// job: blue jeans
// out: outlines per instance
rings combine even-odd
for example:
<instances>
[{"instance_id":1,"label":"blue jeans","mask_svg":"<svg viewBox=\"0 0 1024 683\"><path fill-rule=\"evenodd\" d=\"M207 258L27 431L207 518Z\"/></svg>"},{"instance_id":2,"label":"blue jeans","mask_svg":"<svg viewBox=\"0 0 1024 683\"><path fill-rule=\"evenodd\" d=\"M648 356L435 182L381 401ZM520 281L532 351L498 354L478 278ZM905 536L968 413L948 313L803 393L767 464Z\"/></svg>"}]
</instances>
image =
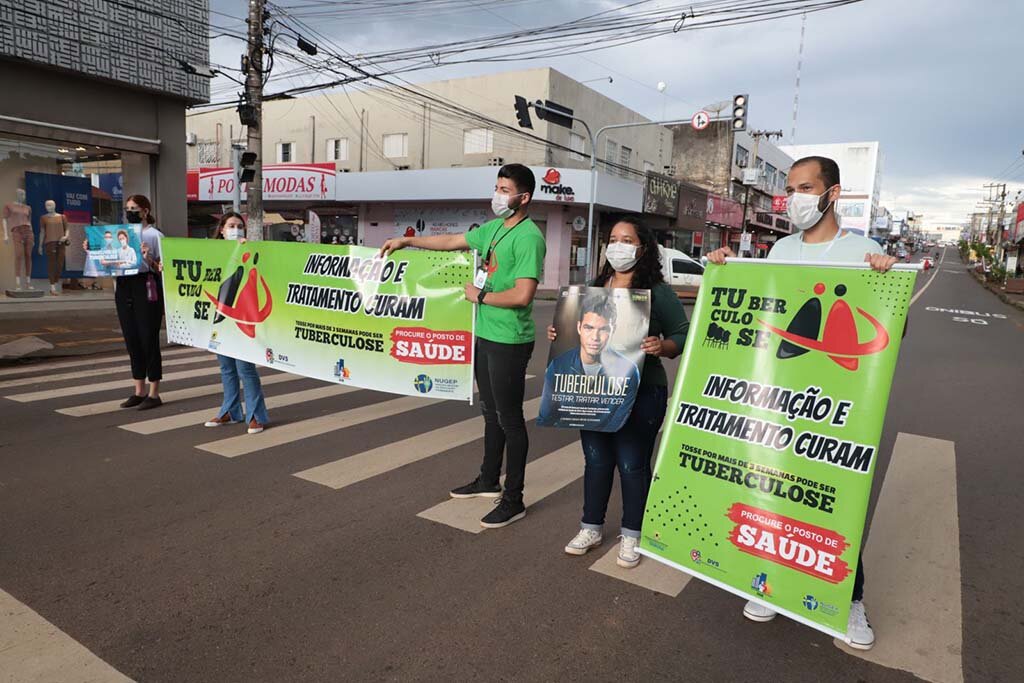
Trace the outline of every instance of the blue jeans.
<instances>
[{"instance_id":1,"label":"blue jeans","mask_svg":"<svg viewBox=\"0 0 1024 683\"><path fill-rule=\"evenodd\" d=\"M614 433L587 431L581 431L581 441L585 458L584 487L584 509L581 527L600 531L603 527L616 467L619 471L622 492L623 515L621 534L639 538L644 511L651 480L651 459L658 432L665 416L668 394L666 386L649 386L641 384L630 416L620 430Z\"/></svg>"},{"instance_id":2,"label":"blue jeans","mask_svg":"<svg viewBox=\"0 0 1024 683\"><path fill-rule=\"evenodd\" d=\"M264 425L268 423L268 417L260 379L255 364L218 354L224 393L224 399L218 417L229 415L232 420L241 422L243 417L242 408L242 396L239 385L239 378L244 388L245 399L248 410L245 416L246 424L253 419Z\"/></svg>"}]
</instances>

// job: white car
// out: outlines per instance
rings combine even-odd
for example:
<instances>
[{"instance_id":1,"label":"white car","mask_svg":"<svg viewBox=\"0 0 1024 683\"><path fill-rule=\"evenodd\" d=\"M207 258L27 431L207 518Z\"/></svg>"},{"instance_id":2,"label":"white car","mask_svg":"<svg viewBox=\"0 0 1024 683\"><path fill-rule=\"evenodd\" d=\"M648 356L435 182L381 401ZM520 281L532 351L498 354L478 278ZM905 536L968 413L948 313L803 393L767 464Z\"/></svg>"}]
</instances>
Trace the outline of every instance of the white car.
<instances>
[{"instance_id":1,"label":"white car","mask_svg":"<svg viewBox=\"0 0 1024 683\"><path fill-rule=\"evenodd\" d=\"M704 267L700 262L680 251L659 246L664 278L669 285L677 287L699 288L702 282Z\"/></svg>"}]
</instances>

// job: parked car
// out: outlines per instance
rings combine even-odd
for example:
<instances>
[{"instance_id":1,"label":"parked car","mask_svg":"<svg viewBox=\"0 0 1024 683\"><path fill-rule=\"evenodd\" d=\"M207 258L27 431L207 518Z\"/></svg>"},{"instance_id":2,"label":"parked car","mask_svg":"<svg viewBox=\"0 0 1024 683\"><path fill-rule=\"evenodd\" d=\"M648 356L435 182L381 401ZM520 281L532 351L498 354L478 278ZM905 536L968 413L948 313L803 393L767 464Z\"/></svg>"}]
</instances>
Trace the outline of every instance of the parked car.
<instances>
[{"instance_id":1,"label":"parked car","mask_svg":"<svg viewBox=\"0 0 1024 683\"><path fill-rule=\"evenodd\" d=\"M698 289L702 282L704 267L700 262L680 251L659 246L664 278L673 288L692 289Z\"/></svg>"}]
</instances>

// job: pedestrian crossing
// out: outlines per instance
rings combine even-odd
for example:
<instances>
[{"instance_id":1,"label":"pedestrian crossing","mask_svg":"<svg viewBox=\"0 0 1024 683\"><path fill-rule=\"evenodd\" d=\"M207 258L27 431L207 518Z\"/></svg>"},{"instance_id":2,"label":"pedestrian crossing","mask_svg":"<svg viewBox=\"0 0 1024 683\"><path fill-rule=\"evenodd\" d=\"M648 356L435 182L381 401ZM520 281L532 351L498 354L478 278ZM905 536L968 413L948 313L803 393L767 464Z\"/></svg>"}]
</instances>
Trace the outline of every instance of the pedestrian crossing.
<instances>
[{"instance_id":1,"label":"pedestrian crossing","mask_svg":"<svg viewBox=\"0 0 1024 683\"><path fill-rule=\"evenodd\" d=\"M336 492L483 440L483 420L479 415L437 423L439 412L419 412L445 402L429 397L384 395L351 386L317 383L313 380L266 369L262 379L270 411L315 404L325 414L277 423L259 435L247 435L242 428L204 429L202 424L216 413L222 389L220 381L202 381L220 372L211 354L197 349L170 349L164 355L177 360L176 367L201 366L165 374L165 386L202 382L162 392L165 404L158 414L118 410L128 383L124 357L80 364L88 374L52 371L73 366L56 362L18 368L17 384L0 384L5 400L49 406L63 417L84 419L116 413L125 418L118 428L144 437L175 438L188 432L199 436L195 451L229 459L280 454L284 447L370 423L380 423L386 438L389 424L424 425L415 435L393 439L380 445L290 472L291 476ZM953 683L962 681L959 557L950 553L948 539L957 537L955 457L953 443L900 434L877 506L876 521L864 554L872 582L866 602L881 644L872 653L850 653L889 667L905 669L926 680ZM544 501L559 494L582 498L583 456L577 439L570 443L536 452L527 466L525 500L529 512L520 529L539 518L565 526L567 541L576 527L577 519L551 519ZM587 566L596 580L615 580L674 599L692 582L689 576L645 557L634 570L616 566L617 543L610 539L581 563L566 556L567 572ZM450 499L445 491L437 491L437 503L418 512L409 510L410 517L474 536L486 530L478 522L492 507L493 499ZM905 615L938 599L957 610L946 616L938 637L932 625L907 629ZM922 490L933 493L912 516L913 524L894 522L908 519L905 501L919 497ZM523 404L527 421L535 420L541 399L532 397ZM67 406L66 397L95 397L95 401ZM18 388L37 383L31 377L52 387L23 392ZM907 566L906 549L915 560L912 571ZM922 486L920 476L929 476L928 486ZM527 391L540 389L534 382ZM405 485L380 482L379 486Z\"/></svg>"}]
</instances>

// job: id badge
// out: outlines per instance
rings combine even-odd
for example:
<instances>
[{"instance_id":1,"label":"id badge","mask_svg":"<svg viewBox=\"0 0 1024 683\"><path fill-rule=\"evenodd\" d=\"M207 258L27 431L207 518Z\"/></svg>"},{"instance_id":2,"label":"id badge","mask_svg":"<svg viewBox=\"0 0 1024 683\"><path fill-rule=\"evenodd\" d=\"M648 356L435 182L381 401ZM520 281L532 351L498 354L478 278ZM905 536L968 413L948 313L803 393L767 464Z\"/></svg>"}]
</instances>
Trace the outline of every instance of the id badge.
<instances>
[{"instance_id":1,"label":"id badge","mask_svg":"<svg viewBox=\"0 0 1024 683\"><path fill-rule=\"evenodd\" d=\"M474 286L479 289L483 289L486 285L488 274L485 268L477 268L474 279Z\"/></svg>"}]
</instances>

